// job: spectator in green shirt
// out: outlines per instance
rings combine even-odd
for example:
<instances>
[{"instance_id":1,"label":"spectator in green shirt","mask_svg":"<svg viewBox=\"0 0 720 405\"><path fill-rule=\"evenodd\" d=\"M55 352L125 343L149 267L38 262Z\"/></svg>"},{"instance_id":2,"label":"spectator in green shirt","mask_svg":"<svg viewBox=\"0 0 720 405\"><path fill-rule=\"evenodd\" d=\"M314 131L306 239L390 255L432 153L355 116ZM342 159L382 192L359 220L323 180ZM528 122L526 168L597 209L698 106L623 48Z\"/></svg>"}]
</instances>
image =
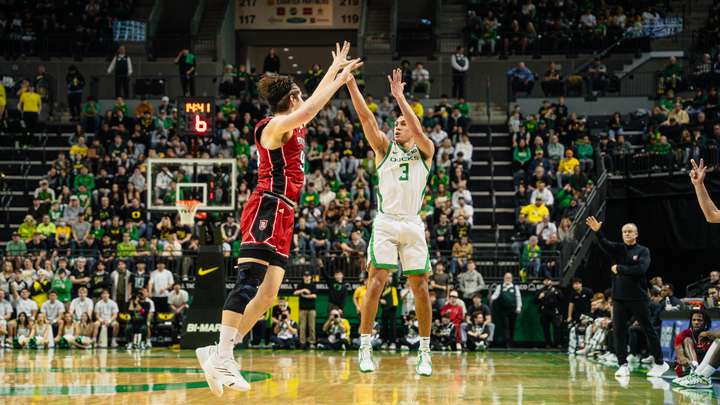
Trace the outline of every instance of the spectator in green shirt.
<instances>
[{"instance_id":1,"label":"spectator in green shirt","mask_svg":"<svg viewBox=\"0 0 720 405\"><path fill-rule=\"evenodd\" d=\"M444 184L447 187L449 187L449 176L446 175L446 171L445 167L441 166L437 168L437 174L432 177L431 180L430 186L433 191L437 190L440 184Z\"/></svg>"},{"instance_id":2,"label":"spectator in green shirt","mask_svg":"<svg viewBox=\"0 0 720 405\"><path fill-rule=\"evenodd\" d=\"M518 146L514 149L513 154L512 169L514 173L520 170L527 170L530 161L532 157L531 149L527 146L524 138L520 138L518 142Z\"/></svg>"},{"instance_id":3,"label":"spectator in green shirt","mask_svg":"<svg viewBox=\"0 0 720 405\"><path fill-rule=\"evenodd\" d=\"M583 171L587 172L593 169L594 165L593 154L594 151L589 136L585 135L583 138L583 142L577 146L578 152L578 160Z\"/></svg>"},{"instance_id":4,"label":"spectator in green shirt","mask_svg":"<svg viewBox=\"0 0 720 405\"><path fill-rule=\"evenodd\" d=\"M231 140L232 141L236 157L239 157L241 155L245 155L249 160L250 156L250 151L248 142L246 138L242 136L238 137L234 136L230 136Z\"/></svg>"},{"instance_id":5,"label":"spectator in green shirt","mask_svg":"<svg viewBox=\"0 0 720 405\"><path fill-rule=\"evenodd\" d=\"M83 209L85 209L89 208L92 200L92 194L88 191L86 186L84 184L80 184L78 188L77 194L76 194Z\"/></svg>"},{"instance_id":6,"label":"spectator in green shirt","mask_svg":"<svg viewBox=\"0 0 720 405\"><path fill-rule=\"evenodd\" d=\"M135 255L136 248L131 242L131 235L126 231L123 235L123 241L119 243L116 247L117 253L117 259L123 260L128 257Z\"/></svg>"},{"instance_id":7,"label":"spectator in green shirt","mask_svg":"<svg viewBox=\"0 0 720 405\"><path fill-rule=\"evenodd\" d=\"M27 253L27 249L26 244L22 241L21 236L19 232L13 232L12 236L12 240L7 243L5 248L6 254L9 259L16 259L16 268L19 268L21 256L25 255Z\"/></svg>"},{"instance_id":8,"label":"spectator in green shirt","mask_svg":"<svg viewBox=\"0 0 720 405\"><path fill-rule=\"evenodd\" d=\"M230 102L230 98L229 97L225 97L224 99L224 103L217 106L218 110L218 112L221 112L224 116L226 120L228 119L231 111L235 111L236 110L236 106Z\"/></svg>"},{"instance_id":9,"label":"spectator in green shirt","mask_svg":"<svg viewBox=\"0 0 720 405\"><path fill-rule=\"evenodd\" d=\"M117 101L115 105L113 107L113 115L117 115L117 111L123 111L123 116L126 117L129 115L129 107L124 102L124 101L122 97L117 97L116 101Z\"/></svg>"},{"instance_id":10,"label":"spectator in green shirt","mask_svg":"<svg viewBox=\"0 0 720 405\"><path fill-rule=\"evenodd\" d=\"M453 109L457 108L459 109L462 116L466 118L468 117L470 108L468 103L467 103L463 97L459 97L457 103L453 105Z\"/></svg>"},{"instance_id":11,"label":"spectator in green shirt","mask_svg":"<svg viewBox=\"0 0 720 405\"><path fill-rule=\"evenodd\" d=\"M665 99L661 100L660 105L660 109L663 113L668 114L672 111L676 102L675 97L674 91L672 90L668 90Z\"/></svg>"},{"instance_id":12,"label":"spectator in green shirt","mask_svg":"<svg viewBox=\"0 0 720 405\"><path fill-rule=\"evenodd\" d=\"M681 64L677 61L675 57L670 57L668 65L664 68L660 86L661 91L665 89L677 89L677 86L681 83L682 79L683 70Z\"/></svg>"},{"instance_id":13,"label":"spectator in green shirt","mask_svg":"<svg viewBox=\"0 0 720 405\"><path fill-rule=\"evenodd\" d=\"M301 194L300 200L301 206L304 207L309 205L310 201L314 201L316 203L316 207L320 205L320 199L319 194L315 191L314 187L314 183L310 182L307 187L306 191Z\"/></svg>"},{"instance_id":14,"label":"spectator in green shirt","mask_svg":"<svg viewBox=\"0 0 720 405\"><path fill-rule=\"evenodd\" d=\"M655 150L658 155L669 155L671 150L671 145L669 144L666 136L661 136L658 145L656 146L656 150Z\"/></svg>"},{"instance_id":15,"label":"spectator in green shirt","mask_svg":"<svg viewBox=\"0 0 720 405\"><path fill-rule=\"evenodd\" d=\"M531 138L534 133L538 131L539 127L539 125L534 114L530 114L528 117L528 120L524 123L526 131Z\"/></svg>"},{"instance_id":16,"label":"spectator in green shirt","mask_svg":"<svg viewBox=\"0 0 720 405\"><path fill-rule=\"evenodd\" d=\"M53 281L50 288L52 291L56 291L58 295L58 301L59 301L66 305L66 310L69 310L69 305L71 301L71 297L72 281L68 277L68 271L64 268L59 268L56 273L56 276ZM66 263L65 259L61 258L58 263L60 266L60 262Z\"/></svg>"},{"instance_id":17,"label":"spectator in green shirt","mask_svg":"<svg viewBox=\"0 0 720 405\"><path fill-rule=\"evenodd\" d=\"M563 189L559 192L555 198L555 205L565 208L570 207L570 202L573 197L573 190L569 182L564 185Z\"/></svg>"},{"instance_id":18,"label":"spectator in green shirt","mask_svg":"<svg viewBox=\"0 0 720 405\"><path fill-rule=\"evenodd\" d=\"M94 236L97 241L101 241L103 236L105 235L105 228L103 227L100 219L94 219L92 229L91 227L90 233L94 235Z\"/></svg>"},{"instance_id":19,"label":"spectator in green shirt","mask_svg":"<svg viewBox=\"0 0 720 405\"><path fill-rule=\"evenodd\" d=\"M136 247L139 241L139 230L137 226L133 224L130 224L128 228L128 225L124 226L122 229L123 234L128 233L129 233L131 239L130 242L131 243Z\"/></svg>"},{"instance_id":20,"label":"spectator in green shirt","mask_svg":"<svg viewBox=\"0 0 720 405\"><path fill-rule=\"evenodd\" d=\"M74 184L74 188L79 190L79 185L85 185L87 191L92 191L95 187L95 181L93 176L88 173L88 168L84 165L80 170L80 174L75 177Z\"/></svg>"},{"instance_id":21,"label":"spectator in green shirt","mask_svg":"<svg viewBox=\"0 0 720 405\"><path fill-rule=\"evenodd\" d=\"M687 112L691 120L694 120L696 115L701 112L705 111L706 107L708 103L708 97L704 93L701 88L696 88L696 96L692 100L687 103Z\"/></svg>"},{"instance_id":22,"label":"spectator in green shirt","mask_svg":"<svg viewBox=\"0 0 720 405\"><path fill-rule=\"evenodd\" d=\"M422 126L425 128L425 132L431 132L435 125L439 123L439 120L435 116L434 110L431 108L429 108L425 110L425 115L422 120Z\"/></svg>"},{"instance_id":23,"label":"spectator in green shirt","mask_svg":"<svg viewBox=\"0 0 720 405\"><path fill-rule=\"evenodd\" d=\"M86 133L95 132L99 131L101 126L100 106L96 99L92 96L88 96L87 100L82 109L81 125L83 129ZM88 125L92 121L92 128L89 128Z\"/></svg>"}]
</instances>

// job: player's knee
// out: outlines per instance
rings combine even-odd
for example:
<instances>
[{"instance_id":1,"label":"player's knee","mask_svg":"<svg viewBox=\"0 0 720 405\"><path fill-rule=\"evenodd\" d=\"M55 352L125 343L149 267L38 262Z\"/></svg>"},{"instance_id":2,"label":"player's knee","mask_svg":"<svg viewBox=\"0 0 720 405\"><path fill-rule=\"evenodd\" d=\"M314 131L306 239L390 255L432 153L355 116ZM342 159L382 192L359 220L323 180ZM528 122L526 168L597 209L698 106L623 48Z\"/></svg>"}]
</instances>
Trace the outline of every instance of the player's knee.
<instances>
[{"instance_id":1,"label":"player's knee","mask_svg":"<svg viewBox=\"0 0 720 405\"><path fill-rule=\"evenodd\" d=\"M386 280L386 276L385 278L374 276L368 280L368 284L367 289L370 290L375 290L382 289L385 284Z\"/></svg>"},{"instance_id":2,"label":"player's knee","mask_svg":"<svg viewBox=\"0 0 720 405\"><path fill-rule=\"evenodd\" d=\"M238 264L238 279L235 286L228 297L225 304L224 309L243 314L248 303L256 297L258 290L264 279L268 266L259 263L251 262ZM262 297L264 302L266 297Z\"/></svg>"}]
</instances>

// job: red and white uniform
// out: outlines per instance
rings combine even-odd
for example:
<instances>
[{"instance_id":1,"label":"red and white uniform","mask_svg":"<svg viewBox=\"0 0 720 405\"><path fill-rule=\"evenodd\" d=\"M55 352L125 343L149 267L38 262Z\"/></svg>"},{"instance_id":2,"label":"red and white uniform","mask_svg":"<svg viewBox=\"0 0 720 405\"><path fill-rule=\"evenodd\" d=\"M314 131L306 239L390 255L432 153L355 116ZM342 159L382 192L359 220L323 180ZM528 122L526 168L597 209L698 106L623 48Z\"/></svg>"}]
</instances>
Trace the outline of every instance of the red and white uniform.
<instances>
[{"instance_id":1,"label":"red and white uniform","mask_svg":"<svg viewBox=\"0 0 720 405\"><path fill-rule=\"evenodd\" d=\"M305 149L305 125L293 129L291 138L280 148L269 150L262 146L260 141L264 128L274 117L269 117L262 120L256 125L254 133L259 162L257 187L249 199L241 217L242 247L266 249L287 258L289 253L294 225L294 216L293 205L299 198L304 181Z\"/></svg>"},{"instance_id":2,"label":"red and white uniform","mask_svg":"<svg viewBox=\"0 0 720 405\"><path fill-rule=\"evenodd\" d=\"M693 340L695 353L696 353L698 363L702 362L705 355L710 347L711 344L707 344L703 345L696 339L692 333L692 329L690 327L676 335L674 347L683 346L685 339L689 337ZM684 377L684 371L682 366L678 362L675 369L677 375L680 377Z\"/></svg>"}]
</instances>

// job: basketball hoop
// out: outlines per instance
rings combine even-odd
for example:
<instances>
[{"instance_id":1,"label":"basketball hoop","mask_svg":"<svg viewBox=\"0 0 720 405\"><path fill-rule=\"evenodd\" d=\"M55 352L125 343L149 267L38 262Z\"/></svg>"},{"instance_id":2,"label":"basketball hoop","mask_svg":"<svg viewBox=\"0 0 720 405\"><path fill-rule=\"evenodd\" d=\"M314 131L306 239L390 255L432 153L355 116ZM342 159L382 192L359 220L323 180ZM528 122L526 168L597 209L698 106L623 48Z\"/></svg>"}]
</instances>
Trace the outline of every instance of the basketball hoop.
<instances>
[{"instance_id":1,"label":"basketball hoop","mask_svg":"<svg viewBox=\"0 0 720 405\"><path fill-rule=\"evenodd\" d=\"M196 200L180 200L175 203L179 214L181 219L181 224L190 226L194 226L195 215L197 211L198 207L206 205Z\"/></svg>"}]
</instances>

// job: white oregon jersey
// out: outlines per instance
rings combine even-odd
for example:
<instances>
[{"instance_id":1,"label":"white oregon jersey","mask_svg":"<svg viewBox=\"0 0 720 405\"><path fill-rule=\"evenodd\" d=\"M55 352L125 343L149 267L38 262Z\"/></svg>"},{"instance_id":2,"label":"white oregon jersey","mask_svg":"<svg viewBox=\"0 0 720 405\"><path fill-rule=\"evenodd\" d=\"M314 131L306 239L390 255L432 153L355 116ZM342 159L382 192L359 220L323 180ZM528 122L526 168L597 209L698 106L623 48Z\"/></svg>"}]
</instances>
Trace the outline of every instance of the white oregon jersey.
<instances>
[{"instance_id":1,"label":"white oregon jersey","mask_svg":"<svg viewBox=\"0 0 720 405\"><path fill-rule=\"evenodd\" d=\"M385 157L377 168L377 172L379 179L378 192L380 213L405 216L418 215L421 208L428 177L430 172L416 144L408 151L403 150L396 142L392 141Z\"/></svg>"}]
</instances>

